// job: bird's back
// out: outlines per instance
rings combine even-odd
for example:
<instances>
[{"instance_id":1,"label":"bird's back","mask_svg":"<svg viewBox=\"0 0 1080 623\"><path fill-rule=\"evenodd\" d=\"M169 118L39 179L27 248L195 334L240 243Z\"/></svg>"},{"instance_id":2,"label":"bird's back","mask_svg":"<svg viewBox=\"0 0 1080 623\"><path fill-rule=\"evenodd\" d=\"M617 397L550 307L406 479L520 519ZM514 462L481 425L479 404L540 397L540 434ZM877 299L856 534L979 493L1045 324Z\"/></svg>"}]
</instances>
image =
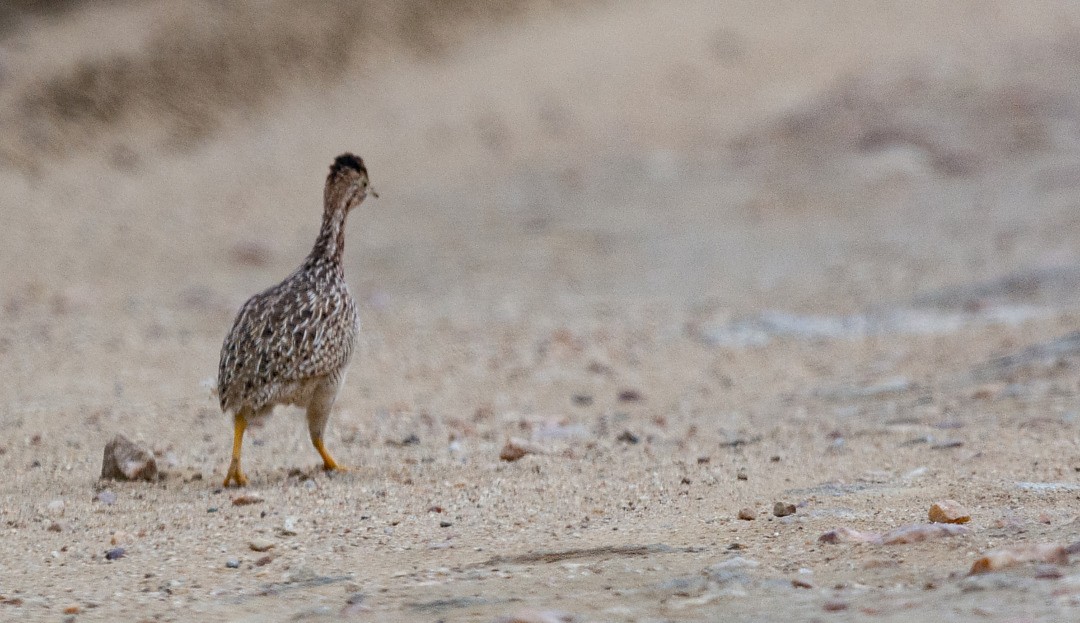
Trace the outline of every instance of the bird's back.
<instances>
[{"instance_id":1,"label":"bird's back","mask_svg":"<svg viewBox=\"0 0 1080 623\"><path fill-rule=\"evenodd\" d=\"M218 378L218 394L223 411L235 411L245 406L257 411L267 405L295 401L295 395L310 380L330 376L340 378L349 362L359 327L356 304L349 292L339 264L310 260L281 283L250 298L240 310L222 347Z\"/></svg>"}]
</instances>

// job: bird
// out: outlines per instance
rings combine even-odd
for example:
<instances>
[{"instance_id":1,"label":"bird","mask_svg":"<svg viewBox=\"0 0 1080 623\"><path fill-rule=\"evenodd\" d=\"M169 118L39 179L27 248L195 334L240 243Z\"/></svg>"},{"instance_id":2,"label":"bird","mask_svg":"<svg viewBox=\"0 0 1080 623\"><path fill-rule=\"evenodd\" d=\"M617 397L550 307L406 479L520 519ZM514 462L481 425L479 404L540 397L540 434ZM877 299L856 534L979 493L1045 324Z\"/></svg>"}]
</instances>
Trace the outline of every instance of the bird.
<instances>
[{"instance_id":1,"label":"bird","mask_svg":"<svg viewBox=\"0 0 1080 623\"><path fill-rule=\"evenodd\" d=\"M340 154L333 162L325 182L322 224L313 247L301 265L282 282L251 297L239 310L221 349L216 389L223 414L232 414L234 433L231 460L223 485L247 486L248 480L240 466L244 432L250 423L267 418L277 405L294 405L305 409L311 443L322 458L325 471L345 471L326 450L323 437L333 405L346 376L360 330L358 309L345 281L342 259L347 215L369 195L379 197L370 184L364 161L351 153Z\"/></svg>"}]
</instances>

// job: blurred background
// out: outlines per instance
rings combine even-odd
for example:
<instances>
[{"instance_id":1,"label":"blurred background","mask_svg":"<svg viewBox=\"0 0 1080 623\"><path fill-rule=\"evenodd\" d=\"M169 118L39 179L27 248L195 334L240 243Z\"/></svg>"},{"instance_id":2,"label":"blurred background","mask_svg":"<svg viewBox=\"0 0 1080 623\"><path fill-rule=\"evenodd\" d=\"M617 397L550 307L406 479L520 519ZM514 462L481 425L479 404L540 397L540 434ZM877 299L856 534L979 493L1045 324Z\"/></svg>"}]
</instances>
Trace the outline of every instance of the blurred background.
<instances>
[{"instance_id":1,"label":"blurred background","mask_svg":"<svg viewBox=\"0 0 1080 623\"><path fill-rule=\"evenodd\" d=\"M211 375L218 345L240 302L298 266L317 232L324 175L333 157L346 149L364 156L381 199L365 203L349 222L346 274L366 312L455 318L464 321L567 316L596 304L613 313L653 304L731 319L765 310L824 315L927 304L972 311L1004 305L1066 307L1077 303L1080 163L1080 4L1065 1L915 0L910 2L685 0L620 2L467 0L188 2L146 0L5 2L0 20L0 310L11 333L44 335L38 352L9 335L0 350L25 355L11 392L43 365L92 367L164 335L180 340L156 366L204 354ZM67 356L82 343L116 348L82 363ZM48 335L69 323L67 338Z\"/></svg>"}]
</instances>

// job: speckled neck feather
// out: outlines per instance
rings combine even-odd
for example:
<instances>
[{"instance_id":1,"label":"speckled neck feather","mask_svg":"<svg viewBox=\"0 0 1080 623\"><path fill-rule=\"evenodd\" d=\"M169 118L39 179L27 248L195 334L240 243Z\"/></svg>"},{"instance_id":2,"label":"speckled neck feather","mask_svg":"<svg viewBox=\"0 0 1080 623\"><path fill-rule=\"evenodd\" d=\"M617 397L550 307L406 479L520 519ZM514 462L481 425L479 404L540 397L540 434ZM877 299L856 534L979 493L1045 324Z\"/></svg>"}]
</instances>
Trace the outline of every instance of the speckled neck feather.
<instances>
[{"instance_id":1,"label":"speckled neck feather","mask_svg":"<svg viewBox=\"0 0 1080 623\"><path fill-rule=\"evenodd\" d=\"M344 249L345 226L348 209L348 199L340 198L331 205L330 200L330 189L328 188L328 199L319 234L308 257L308 263L315 262L328 262L340 268Z\"/></svg>"}]
</instances>

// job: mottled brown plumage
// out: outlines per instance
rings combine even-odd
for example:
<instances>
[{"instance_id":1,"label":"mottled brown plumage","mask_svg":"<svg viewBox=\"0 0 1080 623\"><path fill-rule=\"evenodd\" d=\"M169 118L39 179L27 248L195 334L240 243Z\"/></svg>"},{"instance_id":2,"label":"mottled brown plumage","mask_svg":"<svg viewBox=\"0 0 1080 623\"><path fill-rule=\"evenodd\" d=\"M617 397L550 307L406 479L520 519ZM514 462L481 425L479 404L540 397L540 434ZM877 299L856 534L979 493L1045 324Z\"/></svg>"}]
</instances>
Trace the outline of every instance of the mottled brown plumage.
<instances>
[{"instance_id":1,"label":"mottled brown plumage","mask_svg":"<svg viewBox=\"0 0 1080 623\"><path fill-rule=\"evenodd\" d=\"M359 330L359 322L356 305L346 286L341 260L344 247L344 226L348 212L361 203L368 193L378 197L369 186L367 171L361 159L351 154L343 154L334 161L326 181L322 227L312 250L302 265L281 283L252 297L242 306L222 347L218 378L218 393L222 410L234 416L234 440L232 460L224 485L245 485L247 480L240 468L240 453L244 431L251 420L267 416L276 405L289 404L306 408L310 436L327 469L341 469L325 449L322 438L331 409L346 372Z\"/></svg>"}]
</instances>

